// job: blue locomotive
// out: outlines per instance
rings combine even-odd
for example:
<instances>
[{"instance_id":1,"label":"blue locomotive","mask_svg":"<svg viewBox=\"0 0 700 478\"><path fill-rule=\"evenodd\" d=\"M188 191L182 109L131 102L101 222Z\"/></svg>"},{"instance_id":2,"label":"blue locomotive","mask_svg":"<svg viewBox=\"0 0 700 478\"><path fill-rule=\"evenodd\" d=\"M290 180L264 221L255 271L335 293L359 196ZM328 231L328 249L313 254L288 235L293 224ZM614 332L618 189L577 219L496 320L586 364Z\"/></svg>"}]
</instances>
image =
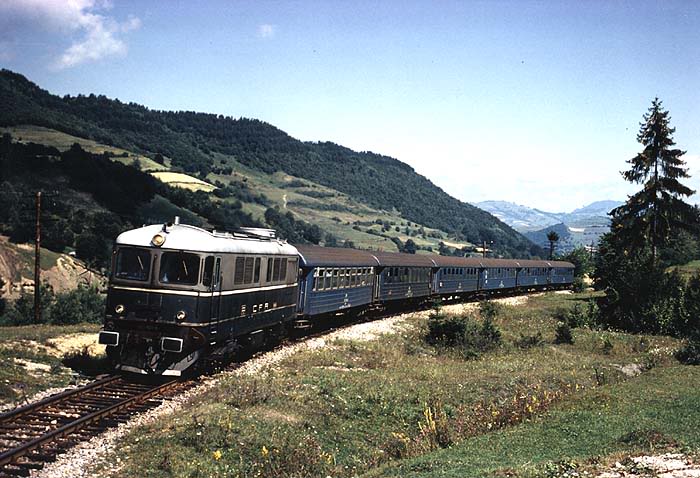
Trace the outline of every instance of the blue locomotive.
<instances>
[{"instance_id":1,"label":"blue locomotive","mask_svg":"<svg viewBox=\"0 0 700 478\"><path fill-rule=\"evenodd\" d=\"M573 281L573 264L567 262L453 257L418 255L302 245L295 247L277 238L271 229L243 228L233 233L212 232L178 223L177 218L174 224L152 225L124 232L116 239L106 306L104 326L99 336L117 370L131 373L179 376L206 358L229 355L244 346L257 347L269 339L284 336L290 327L304 328L330 317L348 313L362 314L370 310L405 309L416 307L438 298L457 300L484 295L569 287Z\"/></svg>"}]
</instances>

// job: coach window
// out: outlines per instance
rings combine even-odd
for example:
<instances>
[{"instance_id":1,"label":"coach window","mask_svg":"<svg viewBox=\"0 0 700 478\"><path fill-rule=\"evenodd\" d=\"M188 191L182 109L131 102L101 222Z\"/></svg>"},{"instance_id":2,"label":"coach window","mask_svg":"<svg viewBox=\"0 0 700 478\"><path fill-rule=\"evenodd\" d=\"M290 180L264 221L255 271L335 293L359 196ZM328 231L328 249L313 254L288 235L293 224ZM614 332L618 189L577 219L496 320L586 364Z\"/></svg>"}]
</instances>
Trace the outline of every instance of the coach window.
<instances>
[{"instance_id":1,"label":"coach window","mask_svg":"<svg viewBox=\"0 0 700 478\"><path fill-rule=\"evenodd\" d=\"M161 283L192 285L196 284L199 278L200 258L198 255L180 252L164 252L160 258L160 270L159 279Z\"/></svg>"},{"instance_id":2,"label":"coach window","mask_svg":"<svg viewBox=\"0 0 700 478\"><path fill-rule=\"evenodd\" d=\"M144 281L148 280L151 261L151 254L145 250L130 248L121 248L117 254L115 272L115 277L121 279Z\"/></svg>"},{"instance_id":3,"label":"coach window","mask_svg":"<svg viewBox=\"0 0 700 478\"><path fill-rule=\"evenodd\" d=\"M317 277L315 278L316 284L316 290L324 290L325 286L325 269L317 269Z\"/></svg>"}]
</instances>

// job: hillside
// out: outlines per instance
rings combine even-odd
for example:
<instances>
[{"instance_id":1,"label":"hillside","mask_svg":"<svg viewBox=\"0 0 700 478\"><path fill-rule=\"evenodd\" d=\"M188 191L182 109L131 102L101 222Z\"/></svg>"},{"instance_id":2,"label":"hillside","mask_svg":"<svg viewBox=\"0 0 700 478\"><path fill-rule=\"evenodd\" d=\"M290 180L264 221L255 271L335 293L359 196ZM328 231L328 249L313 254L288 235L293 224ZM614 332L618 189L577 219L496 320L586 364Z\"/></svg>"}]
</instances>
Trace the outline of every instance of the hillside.
<instances>
[{"instance_id":1,"label":"hillside","mask_svg":"<svg viewBox=\"0 0 700 478\"><path fill-rule=\"evenodd\" d=\"M392 158L369 152L357 152L333 143L307 143L296 140L273 126L258 120L201 113L156 111L140 105L93 95L62 98L48 93L18 74L3 69L0 73L0 100L4 106L0 112L0 126L7 128L24 126L39 127L91 141L147 159L163 158L166 169L197 174L199 178L210 183L219 182L220 187L237 186L243 178L255 176L264 182L281 174L307 181L310 186L317 186L322 193L342 196L352 203L394 216L397 220L388 221L391 228L412 227L411 223L441 232L445 240L458 244L494 241L494 248L503 255L523 256L542 253L521 235L486 212L453 198L404 163ZM308 204L314 201L298 199L297 204ZM326 210L323 217L337 216ZM287 203L280 201L275 204L283 208ZM251 205L255 208L255 201L241 201Z\"/></svg>"}]
</instances>

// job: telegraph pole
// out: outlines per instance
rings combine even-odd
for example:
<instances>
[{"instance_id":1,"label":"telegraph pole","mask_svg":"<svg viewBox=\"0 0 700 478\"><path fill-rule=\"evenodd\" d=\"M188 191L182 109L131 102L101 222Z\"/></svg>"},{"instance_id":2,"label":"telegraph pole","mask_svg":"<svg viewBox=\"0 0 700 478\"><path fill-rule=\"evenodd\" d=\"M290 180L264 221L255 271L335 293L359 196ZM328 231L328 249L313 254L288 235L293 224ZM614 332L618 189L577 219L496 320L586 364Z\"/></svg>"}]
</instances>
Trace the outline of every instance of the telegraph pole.
<instances>
[{"instance_id":1,"label":"telegraph pole","mask_svg":"<svg viewBox=\"0 0 700 478\"><path fill-rule=\"evenodd\" d=\"M36 228L35 251L35 263L34 280L35 284L34 291L34 320L35 324L41 323L40 285L40 253L41 231L41 193L40 191L36 193Z\"/></svg>"}]
</instances>

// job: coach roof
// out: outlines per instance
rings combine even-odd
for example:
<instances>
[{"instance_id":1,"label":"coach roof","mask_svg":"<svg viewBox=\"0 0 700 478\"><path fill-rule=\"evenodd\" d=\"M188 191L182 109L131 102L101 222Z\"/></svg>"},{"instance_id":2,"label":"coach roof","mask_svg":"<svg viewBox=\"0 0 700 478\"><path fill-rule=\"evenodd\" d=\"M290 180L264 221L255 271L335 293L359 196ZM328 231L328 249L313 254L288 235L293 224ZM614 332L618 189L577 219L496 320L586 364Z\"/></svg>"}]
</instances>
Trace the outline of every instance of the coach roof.
<instances>
[{"instance_id":1,"label":"coach roof","mask_svg":"<svg viewBox=\"0 0 700 478\"><path fill-rule=\"evenodd\" d=\"M371 252L347 248L341 248L325 247L313 245L299 245L297 247L301 260L302 267L321 267L328 266L351 267L374 267L380 265L377 259Z\"/></svg>"},{"instance_id":2,"label":"coach roof","mask_svg":"<svg viewBox=\"0 0 700 478\"><path fill-rule=\"evenodd\" d=\"M124 232L117 237L116 244L143 247L155 248L152 239L160 233L165 239L164 243L157 249L220 253L283 255L297 255L297 249L292 245L277 239L264 238L243 234L237 234L210 232L195 226L177 224L168 226L160 225L150 225Z\"/></svg>"}]
</instances>

